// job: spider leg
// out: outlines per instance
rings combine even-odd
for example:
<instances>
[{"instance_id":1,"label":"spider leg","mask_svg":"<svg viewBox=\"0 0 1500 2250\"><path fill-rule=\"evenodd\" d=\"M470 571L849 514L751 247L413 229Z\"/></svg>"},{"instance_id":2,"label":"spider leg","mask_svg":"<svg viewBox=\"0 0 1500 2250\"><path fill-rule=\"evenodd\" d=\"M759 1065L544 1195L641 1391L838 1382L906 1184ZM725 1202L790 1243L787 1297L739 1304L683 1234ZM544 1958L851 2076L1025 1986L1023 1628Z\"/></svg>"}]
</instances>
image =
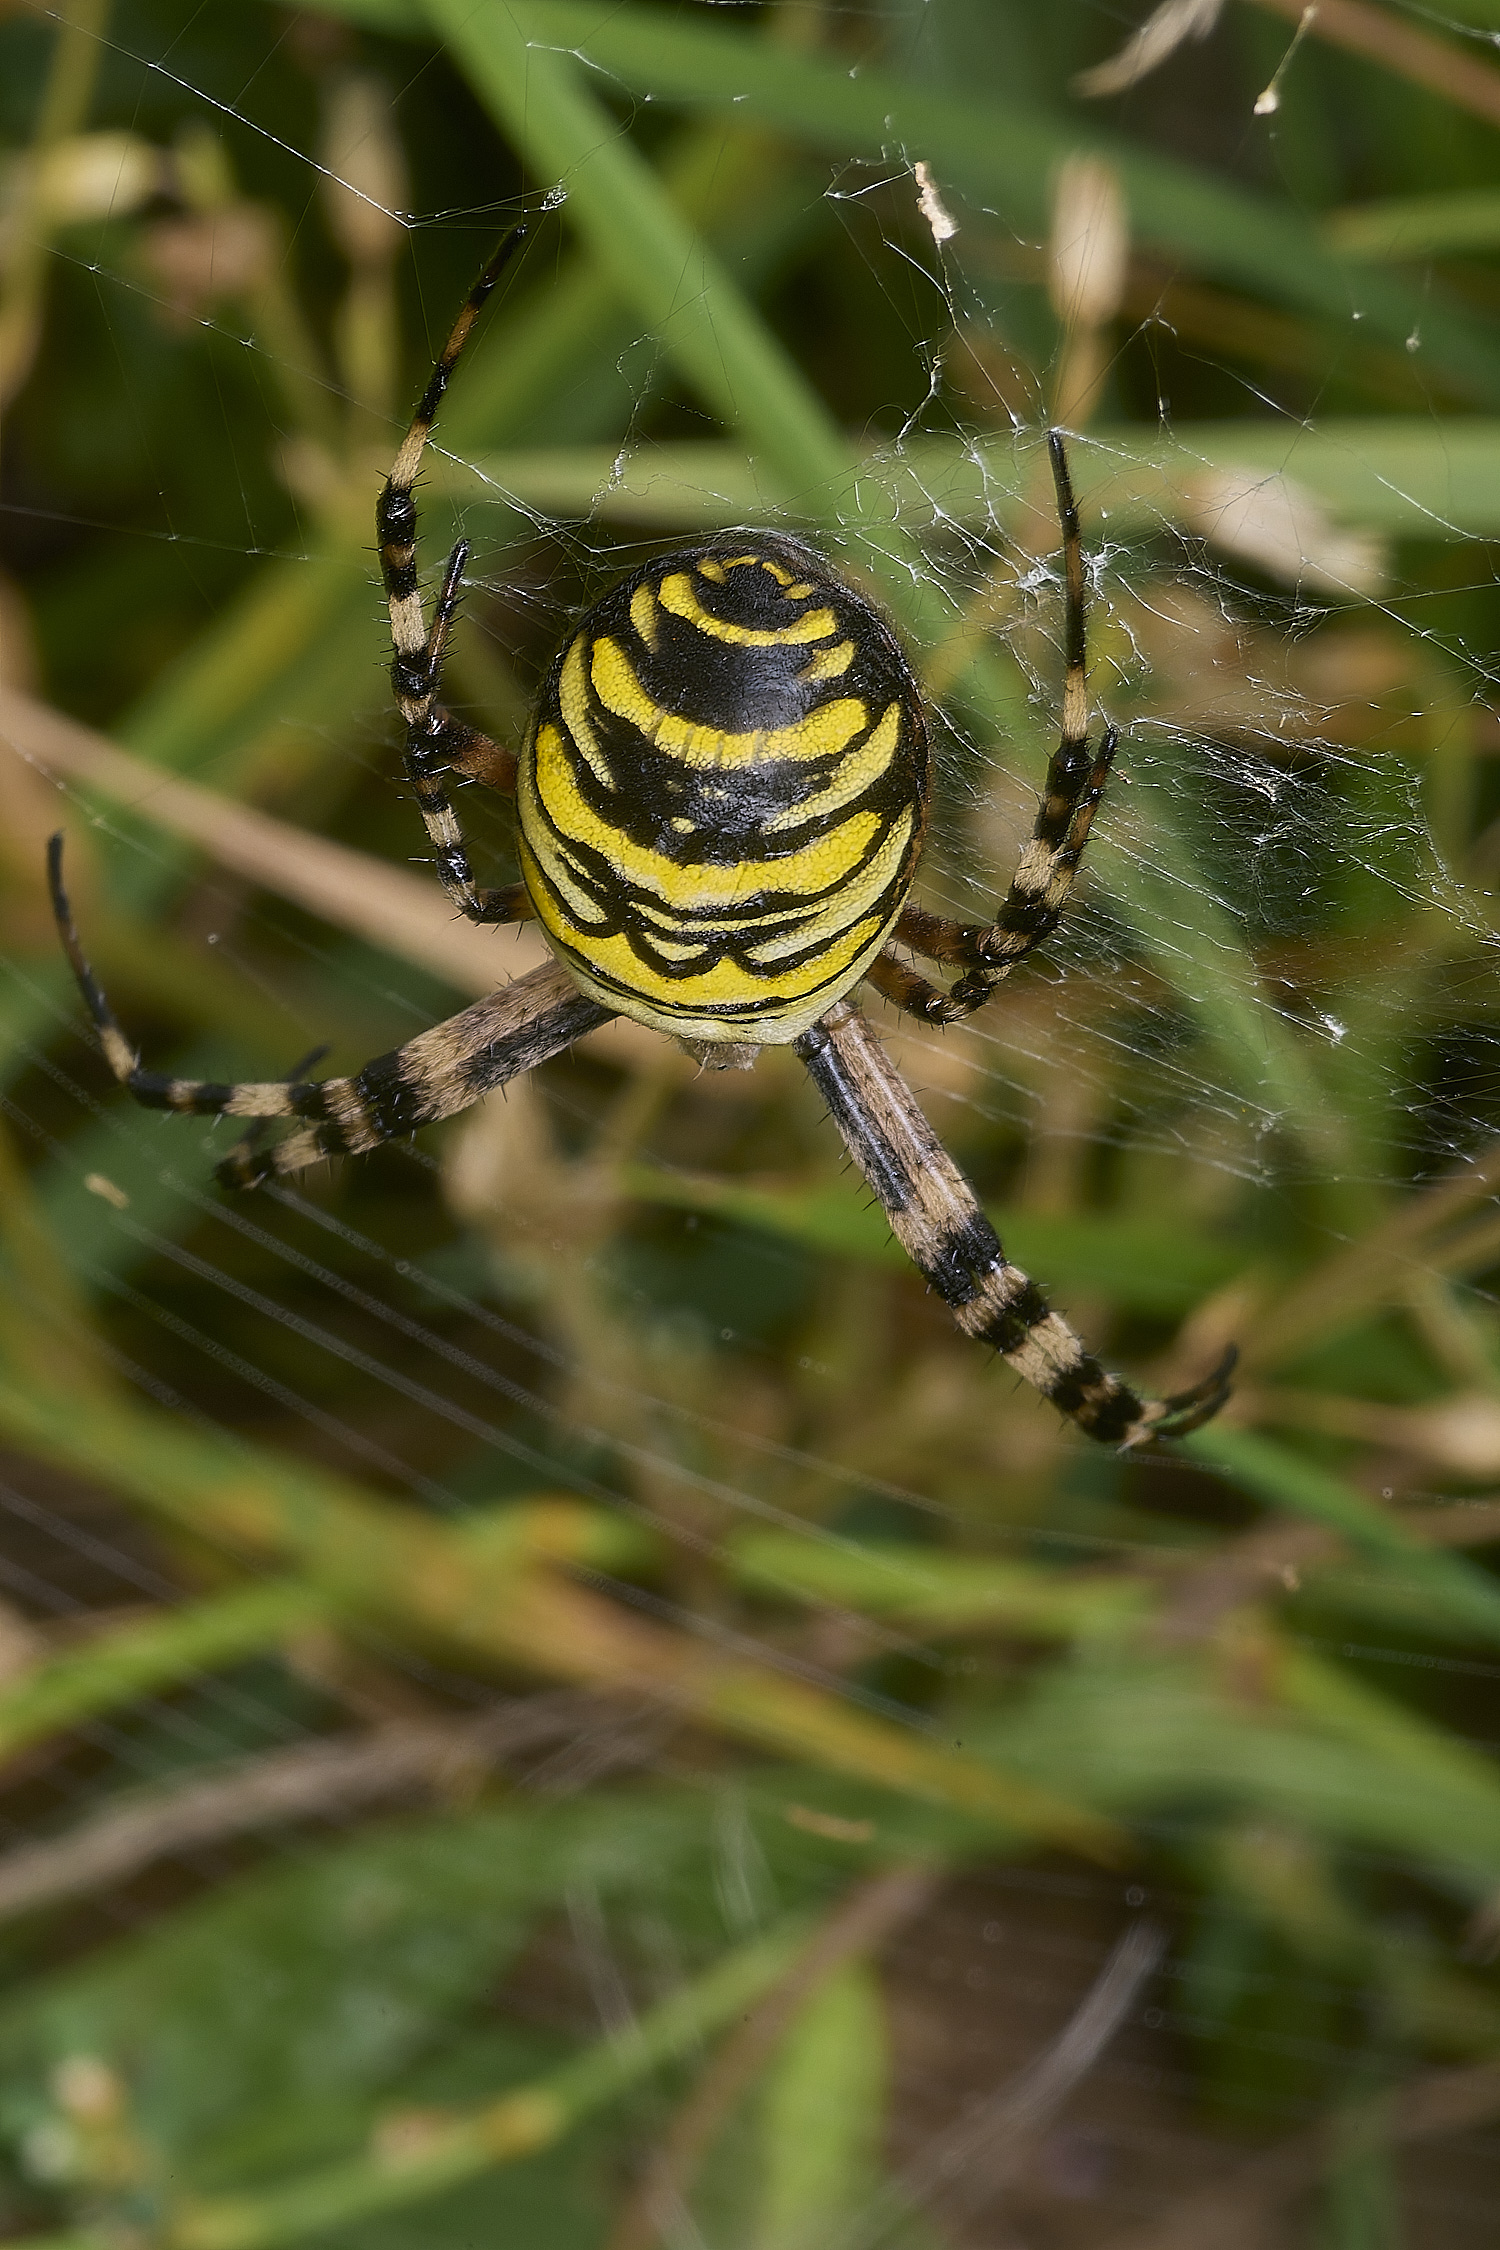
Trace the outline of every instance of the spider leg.
<instances>
[{"instance_id":1,"label":"spider leg","mask_svg":"<svg viewBox=\"0 0 1500 2250\"><path fill-rule=\"evenodd\" d=\"M1210 1418L1228 1397L1231 1358L1194 1389L1163 1400L1144 1399L1094 1358L1025 1273L1009 1262L971 1187L946 1151L859 1009L844 999L793 1044L825 1099L850 1153L887 1213L894 1234L968 1335L994 1346L1010 1367L1096 1440L1129 1446L1155 1435L1180 1435Z\"/></svg>"},{"instance_id":2,"label":"spider leg","mask_svg":"<svg viewBox=\"0 0 1500 2250\"><path fill-rule=\"evenodd\" d=\"M186 1080L142 1069L82 951L62 882L61 835L50 839L48 860L53 909L64 946L114 1076L142 1106L188 1114L226 1114L262 1120L297 1119L305 1126L267 1149L244 1141L217 1167L216 1176L226 1188L247 1188L274 1174L294 1172L323 1157L360 1152L467 1107L485 1093L537 1065L610 1017L611 1012L582 994L561 964L548 963L364 1066L356 1075L319 1081L221 1082Z\"/></svg>"},{"instance_id":3,"label":"spider leg","mask_svg":"<svg viewBox=\"0 0 1500 2250\"><path fill-rule=\"evenodd\" d=\"M885 947L864 972L864 979L905 1013L925 1022L948 1023L972 1011L962 1006L948 990L937 985L902 961L890 947Z\"/></svg>"},{"instance_id":4,"label":"spider leg","mask_svg":"<svg viewBox=\"0 0 1500 2250\"><path fill-rule=\"evenodd\" d=\"M421 746L408 754L408 772L414 762L424 776L445 769L457 772L466 780L478 780L506 795L514 794L517 765L516 753L495 743L491 738L453 717L441 703L432 703ZM468 540L458 540L448 558L425 648L428 673L435 696L461 596L461 581L471 550Z\"/></svg>"},{"instance_id":5,"label":"spider leg","mask_svg":"<svg viewBox=\"0 0 1500 2250\"><path fill-rule=\"evenodd\" d=\"M417 514L413 490L423 452L451 374L481 309L526 233L519 227L508 236L485 267L454 323L381 493L376 518L382 577L389 609L393 644L392 685L407 731L404 765L437 856L438 873L448 896L466 917L481 924L524 919L517 905L519 886L500 891L481 889L473 878L461 827L441 778L449 770L509 792L514 788L516 756L452 716L437 699L443 657L458 606L460 583L470 550L467 541L459 541L448 558L430 632L425 622L416 563Z\"/></svg>"},{"instance_id":6,"label":"spider leg","mask_svg":"<svg viewBox=\"0 0 1500 2250\"><path fill-rule=\"evenodd\" d=\"M256 1118L249 1125L237 1144L234 1152L236 1156L247 1159L265 1143L270 1120ZM285 1083L291 1085L304 1081L307 1075L330 1050L328 1043L319 1043L307 1052L288 1072Z\"/></svg>"},{"instance_id":7,"label":"spider leg","mask_svg":"<svg viewBox=\"0 0 1500 2250\"><path fill-rule=\"evenodd\" d=\"M456 718L435 698L444 653L458 606L460 580L470 551L468 542L460 540L450 554L425 649L433 694L421 723L409 722L404 764L428 832L438 850L438 872L449 897L472 922L495 925L534 919L534 908L523 884L481 889L474 882L459 821L441 777L450 771L513 795L517 764L516 755Z\"/></svg>"},{"instance_id":8,"label":"spider leg","mask_svg":"<svg viewBox=\"0 0 1500 2250\"><path fill-rule=\"evenodd\" d=\"M490 1091L537 1066L610 1018L613 1013L581 993L562 964L548 963L366 1065L355 1075L281 1089L287 1100L278 1113L304 1120L304 1127L265 1150L234 1150L216 1169L216 1178L225 1188L248 1188L273 1175L293 1173L325 1156L363 1153L423 1125L462 1111Z\"/></svg>"},{"instance_id":9,"label":"spider leg","mask_svg":"<svg viewBox=\"0 0 1500 2250\"><path fill-rule=\"evenodd\" d=\"M910 905L899 916L896 941L933 961L960 967L968 972L946 993L908 971L898 980L883 968L870 979L909 1012L928 1022L958 1021L983 1005L1010 970L1049 936L1060 922L1118 744L1118 730L1108 727L1096 753L1089 750L1085 668L1086 642L1083 562L1077 511L1062 436L1051 430L1048 443L1063 534L1066 593L1065 634L1066 671L1059 746L1049 764L1041 807L1007 894L991 925L963 925Z\"/></svg>"}]
</instances>

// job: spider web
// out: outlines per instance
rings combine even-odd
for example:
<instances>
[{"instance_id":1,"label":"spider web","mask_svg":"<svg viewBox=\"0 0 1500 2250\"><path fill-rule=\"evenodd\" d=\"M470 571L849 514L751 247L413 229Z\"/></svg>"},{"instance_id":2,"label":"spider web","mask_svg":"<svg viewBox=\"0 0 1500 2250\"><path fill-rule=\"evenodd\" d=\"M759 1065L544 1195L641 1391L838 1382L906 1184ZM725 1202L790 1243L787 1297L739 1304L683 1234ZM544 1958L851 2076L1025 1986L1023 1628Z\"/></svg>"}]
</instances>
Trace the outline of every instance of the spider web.
<instances>
[{"instance_id":1,"label":"spider web","mask_svg":"<svg viewBox=\"0 0 1500 2250\"><path fill-rule=\"evenodd\" d=\"M619 285L581 175L521 166L455 25L422 41L395 4L279 16L156 6L73 13L101 68L48 162L45 191L11 177L16 238L45 248L32 308L38 368L7 411L4 522L19 607L6 668L35 693L147 762L112 788L83 750L18 777L3 1104L41 1225L43 1261L14 1272L26 1319L62 1319L82 1362L183 1432L244 1437L452 1524L539 1493L606 1510L666 1565L623 1540L579 1575L594 1593L715 1658L748 1663L931 1747L973 1729L1025 1765L1006 1730L1014 1653L939 1649L901 1605L825 1599L817 1573L895 1539L1080 1571L1167 1572L1241 1528L1186 1464L1089 1457L886 1259L881 1229L788 1054L698 1076L666 1043L615 1025L465 1120L241 1203L208 1183L234 1128L143 1115L110 1088L51 953L37 881L39 840L61 811L77 865L80 919L147 1061L188 1075L277 1075L316 1041L342 1070L543 957L527 932L415 937L384 870L423 871L415 810L392 787L395 731L368 518L404 421L417 336L437 342L495 233L521 214L533 233L469 349L419 492L429 589L447 542L472 541L449 700L498 734L514 734L553 648L585 604L642 557L721 525L785 528L815 539L923 648L934 697L937 797L917 896L984 922L1005 893L1056 735L1062 678L1059 541L1040 436L1061 422L1084 508L1094 721L1122 727L1122 752L1063 930L962 1028L935 1034L867 1001L938 1130L1012 1222L1007 1243L1112 1363L1201 1374L1284 1300L1308 1325L1300 1358L1247 1377L1261 1426L1317 1447L1407 1511L1481 1501L1500 1468L1491 1207L1383 1234L1396 1212L1488 1151L1495 1129L1489 400L1467 391L1465 349L1489 317L1483 250L1458 279L1405 267L1411 326L1370 248L1410 183L1354 133L1319 148L1336 66L1292 20L1181 11L1186 40L1115 99L1115 137L1315 219L1371 260L1321 312L1202 265L1131 218L1139 182L1082 153L1103 110L1071 112L1044 186L1012 198L940 141L839 149L752 121L686 116L616 49L535 38L716 243L734 301L767 307L774 353L846 447L841 476L818 494L728 415L737 331L711 272L654 323ZM1137 1813L1156 1873L1140 1882L1016 1858L968 1873L895 1944L897 2100L884 2166L854 2195L837 2240L981 2240L1010 2219L1023 2152L1057 2241L1126 2239L1126 2222L1215 2172L1233 2145L1192 2115L1185 2059L1213 2044L1234 2128L1283 2133L1393 2075L1396 2040L1324 2023L1323 2071L1257 2073L1265 2045L1310 2040L1287 1954L1230 1960L1250 1879L1204 1875L1179 1790ZM353 1652L319 1624L88 1719L64 1751L18 1769L1 1814L13 1847L67 1834L138 1785L314 1743L358 1724L452 1724L489 1711L494 1678L394 1627ZM95 1613L180 1603L224 1576L223 1536L198 1541L17 1447L0 1488L17 1675L99 1625ZM1069 73L1123 47L1145 10L1065 9L1063 32L955 6L682 12L787 57L962 95L975 51L1063 97ZM0 2092L19 2180L67 2182L56 2118L83 2112L5 2063L25 2048L26 1980L100 1959L255 1864L317 1860L317 1824L173 1844L18 1966ZM1294 1643L1402 1695L1415 1666L1456 1751L1493 1757L1495 1671L1478 1645L1326 1612L1292 1625ZM788 1881L728 1764L647 1727L628 1755L713 1800L717 1909L732 1935L766 1922ZM642 1957L675 1957L665 1911L612 1921L585 1866L561 1906L573 2028L628 2020ZM327 915L231 821L208 858L142 778L170 770L364 859L313 864ZM1462 1974L1475 1900L1388 1842L1339 1845L1351 1885L1422 1922L1422 1943ZM1374 1246L1401 1268L1367 1328L1321 1336L1292 1283ZM1494 2147L1446 2190L1432 2169L1408 2192L1483 2240ZM508 814L475 790L460 807L482 882L513 868ZM1492 33L1476 6L1389 11L1479 60ZM12 23L28 95L6 123L24 146L56 19ZM732 2160L669 2239L733 2242ZM619 1712L575 1724L561 1791L615 1758ZM1271 2030L1190 2016L1262 1974ZM1250 1788L1202 1825L1247 1858ZM1484 162L1462 134L1443 182L1457 200ZM865 1817L835 1794L811 1807L809 1835ZM925 2087L922 2039L969 2044ZM723 320L723 388L692 340Z\"/></svg>"}]
</instances>

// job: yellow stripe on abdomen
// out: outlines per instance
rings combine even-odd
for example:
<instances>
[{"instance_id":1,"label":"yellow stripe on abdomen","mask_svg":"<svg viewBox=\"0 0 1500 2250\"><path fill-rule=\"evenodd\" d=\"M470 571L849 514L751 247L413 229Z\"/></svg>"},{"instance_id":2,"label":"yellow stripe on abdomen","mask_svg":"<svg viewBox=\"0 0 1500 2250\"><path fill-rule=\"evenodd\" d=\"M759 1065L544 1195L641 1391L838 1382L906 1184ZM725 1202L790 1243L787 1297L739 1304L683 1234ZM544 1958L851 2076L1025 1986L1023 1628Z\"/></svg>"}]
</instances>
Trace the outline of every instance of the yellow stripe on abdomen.
<instances>
[{"instance_id":1,"label":"yellow stripe on abdomen","mask_svg":"<svg viewBox=\"0 0 1500 2250\"><path fill-rule=\"evenodd\" d=\"M769 553L738 551L726 542L648 565L596 604L556 659L518 769L522 876L545 936L584 990L607 1006L689 1041L790 1042L856 982L887 938L906 899L925 823L928 757L918 686L885 620L805 549L768 539Z\"/></svg>"},{"instance_id":2,"label":"yellow stripe on abdomen","mask_svg":"<svg viewBox=\"0 0 1500 2250\"><path fill-rule=\"evenodd\" d=\"M828 700L788 728L731 733L667 714L648 696L617 641L604 636L595 642L589 671L594 690L605 708L637 729L650 743L692 767L739 766L757 761L808 760L839 754L869 723L870 714L862 700L846 697ZM564 673L563 715L572 731L573 721L567 698L569 674L574 655L571 649Z\"/></svg>"},{"instance_id":3,"label":"yellow stripe on abdomen","mask_svg":"<svg viewBox=\"0 0 1500 2250\"><path fill-rule=\"evenodd\" d=\"M840 628L832 610L825 607L805 613L785 626L773 628L751 628L721 619L703 606L689 576L683 571L663 577L657 593L662 607L712 638L749 648L782 646L812 643L830 638ZM746 557L746 563L759 559Z\"/></svg>"},{"instance_id":4,"label":"yellow stripe on abdomen","mask_svg":"<svg viewBox=\"0 0 1500 2250\"><path fill-rule=\"evenodd\" d=\"M868 915L807 963L773 974L726 953L698 975L687 967L692 955L710 947L672 946L669 953L683 958L675 975L651 968L624 934L606 939L578 930L564 918L539 906L543 929L584 990L619 1012L672 1036L712 1040L748 1037L779 1044L789 1042L815 1021L879 951L891 921ZM522 839L519 851L523 877L534 897L545 897L536 863Z\"/></svg>"},{"instance_id":5,"label":"yellow stripe on abdomen","mask_svg":"<svg viewBox=\"0 0 1500 2250\"><path fill-rule=\"evenodd\" d=\"M807 897L829 890L857 868L882 824L875 812L861 812L785 856L720 866L679 862L661 853L636 844L592 809L579 790L563 735L545 723L536 734L535 761L536 800L558 840L600 854L628 884L644 887L681 912L739 907L747 898L765 892Z\"/></svg>"}]
</instances>

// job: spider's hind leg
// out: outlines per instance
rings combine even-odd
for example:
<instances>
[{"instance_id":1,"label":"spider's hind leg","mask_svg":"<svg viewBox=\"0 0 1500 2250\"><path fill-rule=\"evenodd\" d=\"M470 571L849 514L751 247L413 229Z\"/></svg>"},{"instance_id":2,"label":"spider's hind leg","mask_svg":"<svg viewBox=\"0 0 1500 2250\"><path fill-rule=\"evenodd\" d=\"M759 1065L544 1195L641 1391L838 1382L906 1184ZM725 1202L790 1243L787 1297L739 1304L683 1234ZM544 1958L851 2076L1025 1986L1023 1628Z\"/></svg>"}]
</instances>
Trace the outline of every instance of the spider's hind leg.
<instances>
[{"instance_id":1,"label":"spider's hind leg","mask_svg":"<svg viewBox=\"0 0 1500 2250\"><path fill-rule=\"evenodd\" d=\"M60 832L49 839L47 859L50 896L58 932L106 1058L116 1079L141 1106L184 1114L215 1115L228 1114L261 1121L298 1115L298 1103L310 1090L297 1079L269 1082L227 1082L188 1080L142 1068L82 950L63 881L63 837Z\"/></svg>"},{"instance_id":2,"label":"spider's hind leg","mask_svg":"<svg viewBox=\"0 0 1500 2250\"><path fill-rule=\"evenodd\" d=\"M253 1132L219 1164L215 1176L226 1188L250 1188L268 1177L295 1172L326 1156L362 1152L468 1107L489 1090L534 1067L610 1017L611 1012L582 994L561 964L549 962L350 1075L321 1081L229 1082L186 1080L142 1069L83 953L62 881L62 838L49 841L48 865L52 902L59 933L111 1069L119 1082L142 1106L192 1115L232 1115L262 1121L299 1120L304 1128L265 1148Z\"/></svg>"},{"instance_id":3,"label":"spider's hind leg","mask_svg":"<svg viewBox=\"0 0 1500 2250\"><path fill-rule=\"evenodd\" d=\"M1009 1262L970 1185L948 1154L857 1006L842 1000L793 1044L823 1096L851 1155L886 1211L893 1233L948 1306L960 1330L997 1350L1010 1367L1097 1441L1131 1446L1156 1434L1181 1435L1209 1418L1225 1401L1232 1358L1192 1391L1162 1400L1145 1399L1096 1359L1024 1272Z\"/></svg>"},{"instance_id":4,"label":"spider's hind leg","mask_svg":"<svg viewBox=\"0 0 1500 2250\"><path fill-rule=\"evenodd\" d=\"M361 1153L472 1106L482 1095L531 1069L610 1017L611 1012L582 994L561 964L550 962L366 1065L353 1076L293 1087L291 1111L305 1126L265 1149L241 1145L216 1168L216 1179L227 1188L251 1188L268 1177L296 1172L326 1156Z\"/></svg>"},{"instance_id":5,"label":"spider's hind leg","mask_svg":"<svg viewBox=\"0 0 1500 2250\"><path fill-rule=\"evenodd\" d=\"M249 1166L257 1151L265 1145L271 1121L259 1118L252 1121L230 1155L216 1170L222 1174L225 1165ZM305 1082L307 1074L330 1052L328 1043L319 1043L306 1053L288 1072L286 1082L289 1086Z\"/></svg>"}]
</instances>

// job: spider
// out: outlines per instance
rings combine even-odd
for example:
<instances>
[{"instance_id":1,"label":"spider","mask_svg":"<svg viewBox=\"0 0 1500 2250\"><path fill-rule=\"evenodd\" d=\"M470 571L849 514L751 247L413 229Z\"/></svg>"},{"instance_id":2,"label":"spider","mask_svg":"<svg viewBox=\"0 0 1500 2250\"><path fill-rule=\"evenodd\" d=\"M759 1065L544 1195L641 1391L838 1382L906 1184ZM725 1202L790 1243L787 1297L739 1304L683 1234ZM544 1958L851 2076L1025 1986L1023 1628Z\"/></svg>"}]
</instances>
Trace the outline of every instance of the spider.
<instances>
[{"instance_id":1,"label":"spider","mask_svg":"<svg viewBox=\"0 0 1500 2250\"><path fill-rule=\"evenodd\" d=\"M459 1111L620 1013L676 1038L706 1065L748 1068L761 1044L793 1046L902 1245L966 1334L986 1344L1093 1439L1124 1445L1195 1429L1224 1403L1233 1355L1191 1391L1147 1400L1100 1364L1004 1252L969 1183L943 1148L852 995L862 980L926 1024L965 1018L1058 925L1118 743L1113 726L1089 749L1082 546L1063 440L1048 435L1066 563L1066 669L1060 734L1032 835L993 923L964 927L909 903L927 820L932 770L919 682L886 618L807 545L759 532L723 535L643 565L583 615L554 662L519 754L458 721L439 701L440 677L470 547L461 539L449 555L429 628L419 588L413 487L448 381L478 315L522 237L515 229L486 266L455 321L378 500L377 537L394 647L391 678L406 731L405 764L449 899L473 923L539 922L554 959L347 1077L265 1084L188 1081L144 1070L85 961L62 884L62 836L49 845L49 882L59 931L110 1068L140 1104L179 1112L304 1121L276 1144L245 1141L216 1168L223 1186L243 1189L337 1153L357 1153ZM450 774L516 795L522 882L495 890L477 886L447 789ZM961 973L945 990L900 961L890 941Z\"/></svg>"}]
</instances>

